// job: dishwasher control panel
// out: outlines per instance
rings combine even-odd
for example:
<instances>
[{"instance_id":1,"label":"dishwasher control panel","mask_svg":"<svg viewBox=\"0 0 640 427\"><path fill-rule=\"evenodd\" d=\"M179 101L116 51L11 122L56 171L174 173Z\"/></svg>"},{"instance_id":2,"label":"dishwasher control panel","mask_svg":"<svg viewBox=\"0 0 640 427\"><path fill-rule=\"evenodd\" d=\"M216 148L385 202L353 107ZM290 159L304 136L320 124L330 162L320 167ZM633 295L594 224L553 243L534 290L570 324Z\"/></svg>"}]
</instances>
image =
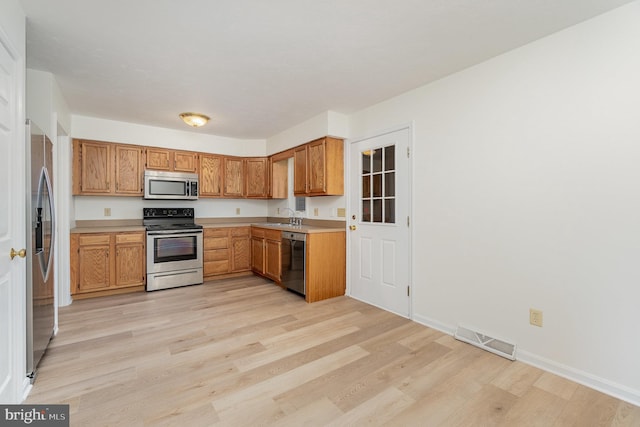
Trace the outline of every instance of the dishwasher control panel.
<instances>
[{"instance_id":1,"label":"dishwasher control panel","mask_svg":"<svg viewBox=\"0 0 640 427\"><path fill-rule=\"evenodd\" d=\"M281 238L284 239L292 240L297 241L306 241L306 234L297 232L282 231Z\"/></svg>"}]
</instances>

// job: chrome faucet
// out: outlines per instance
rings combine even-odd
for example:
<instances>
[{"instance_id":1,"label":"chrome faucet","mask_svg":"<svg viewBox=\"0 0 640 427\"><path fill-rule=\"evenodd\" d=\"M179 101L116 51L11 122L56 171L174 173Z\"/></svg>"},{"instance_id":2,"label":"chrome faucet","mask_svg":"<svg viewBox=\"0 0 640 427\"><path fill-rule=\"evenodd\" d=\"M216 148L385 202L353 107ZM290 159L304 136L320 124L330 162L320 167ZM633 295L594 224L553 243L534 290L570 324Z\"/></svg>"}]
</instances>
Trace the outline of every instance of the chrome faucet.
<instances>
[{"instance_id":1,"label":"chrome faucet","mask_svg":"<svg viewBox=\"0 0 640 427\"><path fill-rule=\"evenodd\" d=\"M289 217L289 224L295 226L301 226L302 224L302 218L296 216L296 212L290 208L286 207L284 209L292 213Z\"/></svg>"}]
</instances>

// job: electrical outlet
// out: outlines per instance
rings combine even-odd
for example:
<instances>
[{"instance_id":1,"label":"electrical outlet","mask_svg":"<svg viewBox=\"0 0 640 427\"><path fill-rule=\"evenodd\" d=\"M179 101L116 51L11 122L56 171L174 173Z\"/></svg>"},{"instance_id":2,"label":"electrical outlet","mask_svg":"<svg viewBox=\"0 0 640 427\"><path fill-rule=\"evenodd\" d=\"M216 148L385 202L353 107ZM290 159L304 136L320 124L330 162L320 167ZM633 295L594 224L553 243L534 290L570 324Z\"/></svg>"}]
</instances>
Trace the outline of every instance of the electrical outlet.
<instances>
[{"instance_id":1,"label":"electrical outlet","mask_svg":"<svg viewBox=\"0 0 640 427\"><path fill-rule=\"evenodd\" d=\"M314 208L314 216L319 216L319 208Z\"/></svg>"},{"instance_id":2,"label":"electrical outlet","mask_svg":"<svg viewBox=\"0 0 640 427\"><path fill-rule=\"evenodd\" d=\"M240 208L236 208L236 215L240 215Z\"/></svg>"},{"instance_id":3,"label":"electrical outlet","mask_svg":"<svg viewBox=\"0 0 640 427\"><path fill-rule=\"evenodd\" d=\"M111 208L104 208L104 216L107 217L111 216Z\"/></svg>"},{"instance_id":4,"label":"electrical outlet","mask_svg":"<svg viewBox=\"0 0 640 427\"><path fill-rule=\"evenodd\" d=\"M344 208L337 208L337 217L345 217L346 215L346 209Z\"/></svg>"},{"instance_id":5,"label":"electrical outlet","mask_svg":"<svg viewBox=\"0 0 640 427\"><path fill-rule=\"evenodd\" d=\"M280 214L280 208L277 208L277 214Z\"/></svg>"},{"instance_id":6,"label":"electrical outlet","mask_svg":"<svg viewBox=\"0 0 640 427\"><path fill-rule=\"evenodd\" d=\"M530 324L535 326L542 327L543 325L543 311L531 308L530 309Z\"/></svg>"}]
</instances>

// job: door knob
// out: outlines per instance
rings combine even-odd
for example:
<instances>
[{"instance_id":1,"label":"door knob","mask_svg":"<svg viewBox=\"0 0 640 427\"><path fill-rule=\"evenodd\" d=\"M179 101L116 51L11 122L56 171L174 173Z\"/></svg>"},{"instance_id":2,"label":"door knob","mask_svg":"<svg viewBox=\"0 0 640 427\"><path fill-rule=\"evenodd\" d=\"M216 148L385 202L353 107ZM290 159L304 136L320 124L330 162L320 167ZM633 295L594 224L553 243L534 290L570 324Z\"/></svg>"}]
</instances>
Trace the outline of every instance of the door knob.
<instances>
[{"instance_id":1,"label":"door knob","mask_svg":"<svg viewBox=\"0 0 640 427\"><path fill-rule=\"evenodd\" d=\"M351 231L357 230L355 229L357 228L356 225L350 225L349 227Z\"/></svg>"},{"instance_id":2,"label":"door knob","mask_svg":"<svg viewBox=\"0 0 640 427\"><path fill-rule=\"evenodd\" d=\"M26 257L26 249L22 249L18 251L17 251L13 248L11 248L10 255L11 260L12 260L17 256L24 258Z\"/></svg>"}]
</instances>

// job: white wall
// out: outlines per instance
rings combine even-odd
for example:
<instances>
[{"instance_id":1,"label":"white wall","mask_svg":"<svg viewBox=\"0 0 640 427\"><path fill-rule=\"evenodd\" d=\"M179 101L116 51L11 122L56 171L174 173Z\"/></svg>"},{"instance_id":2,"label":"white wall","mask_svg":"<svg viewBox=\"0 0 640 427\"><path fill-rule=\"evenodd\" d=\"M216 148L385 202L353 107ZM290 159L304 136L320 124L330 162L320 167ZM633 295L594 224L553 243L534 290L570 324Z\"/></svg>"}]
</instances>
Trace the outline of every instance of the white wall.
<instances>
[{"instance_id":1,"label":"white wall","mask_svg":"<svg viewBox=\"0 0 640 427\"><path fill-rule=\"evenodd\" d=\"M232 138L203 134L196 131L183 131L124 122L89 117L77 115L72 115L72 137L147 146L152 146L220 154L240 156L264 156L266 152L266 140L249 140Z\"/></svg>"},{"instance_id":2,"label":"white wall","mask_svg":"<svg viewBox=\"0 0 640 427\"><path fill-rule=\"evenodd\" d=\"M340 138L345 138L349 136L349 123L348 116L332 111L326 111L282 132L267 139L267 151L269 155L289 149L324 136L332 136ZM297 214L306 218L326 220L345 220L336 216L336 209L345 207L345 196L323 196L321 197L307 197L306 202L306 211ZM293 208L292 177L288 179L291 194L289 200L270 200L268 206L269 216L287 217L288 215L283 208L287 207ZM292 176L292 168L290 164L289 171ZM282 210L279 214L278 209Z\"/></svg>"},{"instance_id":3,"label":"white wall","mask_svg":"<svg viewBox=\"0 0 640 427\"><path fill-rule=\"evenodd\" d=\"M366 109L349 117L351 135L356 137L409 122L414 122L413 237L414 316L417 320L451 332L459 322L517 342L519 358L640 404L640 341L637 334L640 321L640 48L640 2L633 3L441 80ZM541 329L528 324L529 307L544 310L544 325Z\"/></svg>"}]
</instances>

